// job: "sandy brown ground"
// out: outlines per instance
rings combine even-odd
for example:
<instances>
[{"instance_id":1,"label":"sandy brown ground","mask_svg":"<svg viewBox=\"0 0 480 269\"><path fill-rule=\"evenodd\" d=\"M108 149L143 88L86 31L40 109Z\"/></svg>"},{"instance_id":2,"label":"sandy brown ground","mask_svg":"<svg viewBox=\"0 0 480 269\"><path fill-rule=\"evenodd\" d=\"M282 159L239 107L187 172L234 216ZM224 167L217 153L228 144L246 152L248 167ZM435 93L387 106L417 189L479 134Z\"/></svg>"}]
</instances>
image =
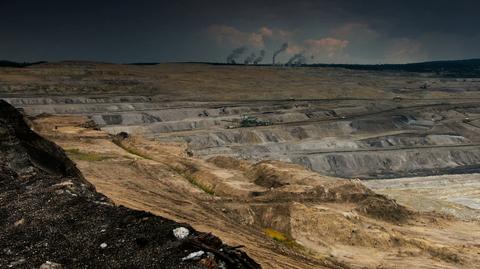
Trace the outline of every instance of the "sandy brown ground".
<instances>
[{"instance_id":1,"label":"sandy brown ground","mask_svg":"<svg viewBox=\"0 0 480 269\"><path fill-rule=\"evenodd\" d=\"M184 144L161 143L138 137L131 137L124 139L113 139L103 132L80 127L87 119L83 117L39 117L33 121L35 129L67 150L86 178L96 186L97 190L111 198L115 203L146 211L178 221L187 222L199 230L211 231L230 245L244 245L247 253L266 268L480 268L480 226L478 221L466 221L432 213L417 213L371 191L358 181L326 177L306 170L300 166L271 161L254 164L229 158L219 157L206 161L186 156Z\"/></svg>"},{"instance_id":2,"label":"sandy brown ground","mask_svg":"<svg viewBox=\"0 0 480 269\"><path fill-rule=\"evenodd\" d=\"M300 68L261 66L219 66L204 64L164 64L149 66L139 66L86 62L62 62L36 65L26 68L0 68L0 96L19 96L23 97L38 95L48 96L109 95L143 95L154 96L155 100L231 101L268 100L296 98L300 99L319 98L349 98L376 99L393 98L398 96L417 99L426 98L478 98L478 81L469 79L439 78L431 74L424 74L400 72L384 72L349 70L334 68L304 67ZM420 89L425 83L429 85L428 89ZM448 91L460 88L461 90Z\"/></svg>"}]
</instances>

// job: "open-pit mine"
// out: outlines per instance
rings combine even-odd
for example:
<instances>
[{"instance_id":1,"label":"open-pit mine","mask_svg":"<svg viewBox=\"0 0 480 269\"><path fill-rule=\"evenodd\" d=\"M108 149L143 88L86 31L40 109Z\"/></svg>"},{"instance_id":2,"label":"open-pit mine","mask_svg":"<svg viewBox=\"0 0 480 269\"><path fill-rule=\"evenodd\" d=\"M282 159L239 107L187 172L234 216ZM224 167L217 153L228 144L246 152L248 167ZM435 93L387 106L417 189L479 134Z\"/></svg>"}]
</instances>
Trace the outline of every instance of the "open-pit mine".
<instances>
[{"instance_id":1,"label":"open-pit mine","mask_svg":"<svg viewBox=\"0 0 480 269\"><path fill-rule=\"evenodd\" d=\"M115 204L147 212L179 222L187 223L200 232L210 232L230 246L238 246L264 268L480 268L480 79L442 76L434 73L352 70L337 68L190 64L124 65L83 62L43 63L25 68L0 68L0 97L23 113L32 130L60 146L74 162L87 181Z\"/></svg>"}]
</instances>

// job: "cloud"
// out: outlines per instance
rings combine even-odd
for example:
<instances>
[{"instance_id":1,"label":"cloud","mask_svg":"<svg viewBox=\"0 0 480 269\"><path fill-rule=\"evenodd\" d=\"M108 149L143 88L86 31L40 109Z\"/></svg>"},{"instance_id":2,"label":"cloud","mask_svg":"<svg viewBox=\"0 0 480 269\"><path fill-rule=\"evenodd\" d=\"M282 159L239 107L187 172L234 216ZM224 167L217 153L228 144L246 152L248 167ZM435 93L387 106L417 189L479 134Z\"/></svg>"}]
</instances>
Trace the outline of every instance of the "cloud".
<instances>
[{"instance_id":1,"label":"cloud","mask_svg":"<svg viewBox=\"0 0 480 269\"><path fill-rule=\"evenodd\" d=\"M289 55L294 55L296 54L305 52L306 48L304 46L296 44L290 44L286 50L286 53Z\"/></svg>"},{"instance_id":2,"label":"cloud","mask_svg":"<svg viewBox=\"0 0 480 269\"><path fill-rule=\"evenodd\" d=\"M308 52L316 56L326 56L329 58L335 58L342 50L348 46L349 42L348 40L344 40L330 37L318 39L308 39L304 41L305 46L306 45Z\"/></svg>"},{"instance_id":3,"label":"cloud","mask_svg":"<svg viewBox=\"0 0 480 269\"><path fill-rule=\"evenodd\" d=\"M263 49L272 52L285 42L290 44L284 54L280 55L278 61L284 61L297 54L302 54L309 58L313 58L318 62L353 62L357 63L372 62L372 56L379 62L399 63L412 62L428 58L425 52L425 44L422 40L405 37L401 37L393 38L371 28L367 23L355 22L347 22L331 29L326 37L312 38L307 37L303 38L294 31L289 31L282 29L263 26L254 31L243 31L235 27L227 25L212 25L207 28L208 35L218 44L223 47L228 48L249 47L254 50Z\"/></svg>"},{"instance_id":4,"label":"cloud","mask_svg":"<svg viewBox=\"0 0 480 269\"><path fill-rule=\"evenodd\" d=\"M267 27L262 27L259 29L259 33L264 36L269 37L273 36L274 33L273 30Z\"/></svg>"},{"instance_id":5,"label":"cloud","mask_svg":"<svg viewBox=\"0 0 480 269\"><path fill-rule=\"evenodd\" d=\"M207 28L207 32L209 36L215 40L217 44L228 47L234 47L247 46L255 48L266 48L266 41L268 40L279 43L288 42L295 36L294 32L288 31L286 30L270 28L265 26L259 28L257 31L251 32L242 31L234 27L226 25L212 25Z\"/></svg>"},{"instance_id":6,"label":"cloud","mask_svg":"<svg viewBox=\"0 0 480 269\"><path fill-rule=\"evenodd\" d=\"M297 54L303 54L309 58L313 57L316 59L333 61L345 58L344 50L350 43L349 39L338 38L335 36L330 36L314 39L313 38L305 39L298 37L294 31L289 31L281 29L264 26L253 32L242 31L235 27L224 25L212 25L207 28L207 33L220 45L228 48L247 46L256 49L267 49L267 46L271 50L276 48L281 44L287 42L289 45L283 57L280 54L280 59L287 57L291 57ZM361 26L356 24L349 24L337 29L335 34L347 36L357 28Z\"/></svg>"},{"instance_id":7,"label":"cloud","mask_svg":"<svg viewBox=\"0 0 480 269\"><path fill-rule=\"evenodd\" d=\"M400 38L391 41L391 43L386 52L385 58L386 62L395 63L405 63L418 61L426 58L426 54L423 51L422 43L416 40L411 39L407 38Z\"/></svg>"},{"instance_id":8,"label":"cloud","mask_svg":"<svg viewBox=\"0 0 480 269\"><path fill-rule=\"evenodd\" d=\"M324 61L326 60L333 61L345 58L344 49L351 43L347 40L339 39L331 37L325 37L325 38L301 40L297 42L293 41L289 43L289 46L286 51L286 55L289 57L299 54L301 54L308 58Z\"/></svg>"},{"instance_id":9,"label":"cloud","mask_svg":"<svg viewBox=\"0 0 480 269\"><path fill-rule=\"evenodd\" d=\"M245 32L241 31L234 27L225 25L212 25L207 28L207 32L210 36L214 38L218 44L231 47L250 46L256 48L261 48L265 47L265 38L273 35L273 30L267 27L262 27L256 32Z\"/></svg>"},{"instance_id":10,"label":"cloud","mask_svg":"<svg viewBox=\"0 0 480 269\"><path fill-rule=\"evenodd\" d=\"M360 22L347 22L331 30L330 35L338 39L350 40L350 48L346 51L345 58L348 62L366 62L370 63L374 62L385 63L402 63L413 62L426 59L428 58L424 49L426 45L420 39L403 36L394 37L390 34L373 29L369 24Z\"/></svg>"},{"instance_id":11,"label":"cloud","mask_svg":"<svg viewBox=\"0 0 480 269\"><path fill-rule=\"evenodd\" d=\"M347 22L333 29L330 33L330 35L336 38L351 40L354 40L358 42L366 42L374 40L382 36L380 33L370 27L367 23L357 22Z\"/></svg>"},{"instance_id":12,"label":"cloud","mask_svg":"<svg viewBox=\"0 0 480 269\"><path fill-rule=\"evenodd\" d=\"M292 39L295 35L295 32L279 29L276 30L276 35L277 39L278 39L282 41L288 41Z\"/></svg>"}]
</instances>

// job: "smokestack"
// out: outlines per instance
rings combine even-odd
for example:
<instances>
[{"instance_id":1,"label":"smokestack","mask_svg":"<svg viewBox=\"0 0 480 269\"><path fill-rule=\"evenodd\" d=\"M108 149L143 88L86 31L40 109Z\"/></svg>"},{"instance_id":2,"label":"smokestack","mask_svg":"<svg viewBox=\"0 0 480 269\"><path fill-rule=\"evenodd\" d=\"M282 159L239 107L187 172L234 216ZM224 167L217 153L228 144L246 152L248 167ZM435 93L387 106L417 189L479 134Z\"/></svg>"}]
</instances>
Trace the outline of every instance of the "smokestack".
<instances>
[{"instance_id":1,"label":"smokestack","mask_svg":"<svg viewBox=\"0 0 480 269\"><path fill-rule=\"evenodd\" d=\"M302 65L306 63L306 57L301 53L297 53L299 54L296 54L292 57L290 58L286 64L288 66L297 66Z\"/></svg>"},{"instance_id":2,"label":"smokestack","mask_svg":"<svg viewBox=\"0 0 480 269\"><path fill-rule=\"evenodd\" d=\"M253 65L254 63L255 65L263 61L263 59L266 53L265 50L261 50L260 53L260 55L253 61Z\"/></svg>"},{"instance_id":3,"label":"smokestack","mask_svg":"<svg viewBox=\"0 0 480 269\"><path fill-rule=\"evenodd\" d=\"M288 48L288 43L283 43L281 47L276 51L274 53L272 59L272 63L274 66L276 62L275 59L276 61L276 56L280 53L284 51Z\"/></svg>"},{"instance_id":4,"label":"smokestack","mask_svg":"<svg viewBox=\"0 0 480 269\"><path fill-rule=\"evenodd\" d=\"M256 55L253 51L246 59L245 57L244 64L247 65L253 62L256 57Z\"/></svg>"},{"instance_id":5,"label":"smokestack","mask_svg":"<svg viewBox=\"0 0 480 269\"><path fill-rule=\"evenodd\" d=\"M226 61L230 64L236 64L236 61L241 55L247 51L247 48L245 46L234 49L234 50L229 54Z\"/></svg>"}]
</instances>

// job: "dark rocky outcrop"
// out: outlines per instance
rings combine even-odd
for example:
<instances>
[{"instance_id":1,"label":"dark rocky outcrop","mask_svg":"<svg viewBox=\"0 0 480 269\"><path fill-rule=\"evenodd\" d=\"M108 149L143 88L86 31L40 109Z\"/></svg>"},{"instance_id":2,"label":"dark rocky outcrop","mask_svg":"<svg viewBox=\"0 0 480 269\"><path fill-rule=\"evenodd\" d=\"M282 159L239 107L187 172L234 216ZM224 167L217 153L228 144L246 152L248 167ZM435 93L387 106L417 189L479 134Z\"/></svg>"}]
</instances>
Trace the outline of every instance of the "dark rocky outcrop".
<instances>
[{"instance_id":1,"label":"dark rocky outcrop","mask_svg":"<svg viewBox=\"0 0 480 269\"><path fill-rule=\"evenodd\" d=\"M75 165L65 154L61 148L32 131L23 120L23 116L14 108L0 99L0 268L36 268L59 264L66 268L260 268L260 266L238 249L224 245L221 240L210 234L200 233L185 225L144 212L113 205L107 197L96 192L94 187L84 179ZM185 227L190 230L190 235L184 239L177 239L171 231L179 227ZM196 259L182 260L185 256L198 251L204 251L204 255Z\"/></svg>"}]
</instances>

